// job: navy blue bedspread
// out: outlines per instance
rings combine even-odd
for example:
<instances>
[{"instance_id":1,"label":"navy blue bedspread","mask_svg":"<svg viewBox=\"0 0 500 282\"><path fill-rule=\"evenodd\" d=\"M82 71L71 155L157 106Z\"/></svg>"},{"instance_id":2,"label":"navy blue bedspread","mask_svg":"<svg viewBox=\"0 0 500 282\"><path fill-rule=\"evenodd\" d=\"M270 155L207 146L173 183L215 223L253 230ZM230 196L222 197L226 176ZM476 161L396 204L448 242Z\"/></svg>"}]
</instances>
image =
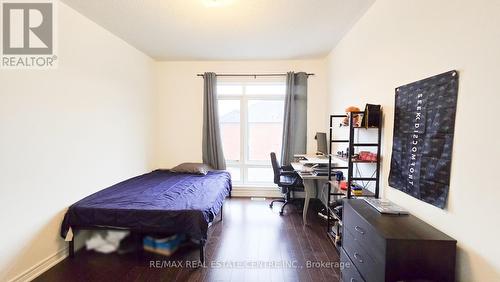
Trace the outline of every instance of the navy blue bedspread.
<instances>
[{"instance_id":1,"label":"navy blue bedspread","mask_svg":"<svg viewBox=\"0 0 500 282\"><path fill-rule=\"evenodd\" d=\"M149 173L132 178L95 193L70 206L65 215L61 228L61 236L65 237L70 227L78 229L105 228L122 228L139 232L178 233L185 233L197 239L207 239L208 225L220 211L225 197L229 195L232 187L229 173L224 171L211 171L205 176L199 175L174 173L167 170L156 170Z\"/></svg>"}]
</instances>

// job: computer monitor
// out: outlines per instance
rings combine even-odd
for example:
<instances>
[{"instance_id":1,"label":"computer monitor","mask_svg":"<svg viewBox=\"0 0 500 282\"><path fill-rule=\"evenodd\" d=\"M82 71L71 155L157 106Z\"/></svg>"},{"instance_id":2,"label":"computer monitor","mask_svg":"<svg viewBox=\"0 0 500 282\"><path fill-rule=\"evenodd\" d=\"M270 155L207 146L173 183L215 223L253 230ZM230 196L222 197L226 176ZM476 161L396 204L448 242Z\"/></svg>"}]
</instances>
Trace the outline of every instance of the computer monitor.
<instances>
[{"instance_id":1,"label":"computer monitor","mask_svg":"<svg viewBox=\"0 0 500 282\"><path fill-rule=\"evenodd\" d=\"M317 152L320 154L327 155L328 153L327 140L326 133L318 132L317 131L315 138L317 141Z\"/></svg>"}]
</instances>

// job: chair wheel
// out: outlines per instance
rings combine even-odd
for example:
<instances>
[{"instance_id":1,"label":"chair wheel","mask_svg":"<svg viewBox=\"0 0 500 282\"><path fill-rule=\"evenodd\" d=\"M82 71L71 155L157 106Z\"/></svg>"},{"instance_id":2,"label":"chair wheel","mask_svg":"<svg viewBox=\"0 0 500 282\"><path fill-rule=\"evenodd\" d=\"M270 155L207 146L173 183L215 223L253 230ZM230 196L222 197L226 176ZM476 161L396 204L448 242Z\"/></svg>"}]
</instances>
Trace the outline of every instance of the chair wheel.
<instances>
[{"instance_id":1,"label":"chair wheel","mask_svg":"<svg viewBox=\"0 0 500 282\"><path fill-rule=\"evenodd\" d=\"M283 211L280 211L279 214L281 216L283 216L284 212L283 214Z\"/></svg>"},{"instance_id":2,"label":"chair wheel","mask_svg":"<svg viewBox=\"0 0 500 282\"><path fill-rule=\"evenodd\" d=\"M269 206L271 209L273 207L273 203L272 202Z\"/></svg>"}]
</instances>

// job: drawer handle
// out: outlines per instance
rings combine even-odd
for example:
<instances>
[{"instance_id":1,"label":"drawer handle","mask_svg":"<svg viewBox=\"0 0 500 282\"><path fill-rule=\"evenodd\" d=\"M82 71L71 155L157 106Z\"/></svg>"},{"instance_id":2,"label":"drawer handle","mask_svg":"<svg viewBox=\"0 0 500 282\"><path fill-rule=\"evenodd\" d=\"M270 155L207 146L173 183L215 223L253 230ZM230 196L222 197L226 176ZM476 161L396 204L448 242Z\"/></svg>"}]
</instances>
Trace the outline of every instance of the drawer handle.
<instances>
[{"instance_id":1,"label":"drawer handle","mask_svg":"<svg viewBox=\"0 0 500 282\"><path fill-rule=\"evenodd\" d=\"M363 235L365 234L365 232L361 227L357 226L356 225L354 229L358 232Z\"/></svg>"},{"instance_id":2,"label":"drawer handle","mask_svg":"<svg viewBox=\"0 0 500 282\"><path fill-rule=\"evenodd\" d=\"M363 259L362 259L361 255L358 254L360 253L354 253L354 257L357 261L358 259L358 262L363 263Z\"/></svg>"}]
</instances>

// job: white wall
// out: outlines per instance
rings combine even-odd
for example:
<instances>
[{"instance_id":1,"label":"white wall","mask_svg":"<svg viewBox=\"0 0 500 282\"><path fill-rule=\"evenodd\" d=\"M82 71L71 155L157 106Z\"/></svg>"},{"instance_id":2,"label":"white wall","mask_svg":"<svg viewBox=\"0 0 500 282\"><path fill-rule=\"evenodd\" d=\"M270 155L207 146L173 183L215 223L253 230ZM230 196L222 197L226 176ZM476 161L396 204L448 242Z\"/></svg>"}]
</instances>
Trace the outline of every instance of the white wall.
<instances>
[{"instance_id":1,"label":"white wall","mask_svg":"<svg viewBox=\"0 0 500 282\"><path fill-rule=\"evenodd\" d=\"M378 0L329 55L329 72L330 112L342 112L346 106L352 104L362 106L367 102L382 104L385 112L385 125L383 137L383 165L382 178L386 197L408 209L415 215L458 240L458 277L460 281L500 281L500 249L498 242L500 231L497 216L500 212L500 191L495 179L498 173L497 164L500 154L498 144L500 136L496 127L500 102L498 94L498 79L500 75L500 1L487 1ZM389 187L387 182L389 170L394 114L394 89L398 86L447 71L456 68L460 73L460 79L450 189L447 208L443 210L427 204Z\"/></svg>"},{"instance_id":2,"label":"white wall","mask_svg":"<svg viewBox=\"0 0 500 282\"><path fill-rule=\"evenodd\" d=\"M202 137L203 79L196 74L208 71L219 73L269 73L293 71L303 71L316 74L308 79L308 152L315 153L316 143L313 137L317 131L325 132L327 123L326 106L327 93L326 72L326 60L295 60L293 61L183 61L161 62L157 63L158 101L157 111L159 112L158 125L158 132L159 136L156 148L157 155L156 162L157 167L168 168L187 161L201 161L202 155Z\"/></svg>"},{"instance_id":3,"label":"white wall","mask_svg":"<svg viewBox=\"0 0 500 282\"><path fill-rule=\"evenodd\" d=\"M2 228L0 243L0 281L10 280L40 263L54 262L65 254L66 246L59 236L60 225L65 210L69 205L94 192L117 182L148 171L151 167L154 102L154 67L151 59L108 32L61 3L59 7L59 68L54 70L0 70L0 220Z\"/></svg>"}]
</instances>

